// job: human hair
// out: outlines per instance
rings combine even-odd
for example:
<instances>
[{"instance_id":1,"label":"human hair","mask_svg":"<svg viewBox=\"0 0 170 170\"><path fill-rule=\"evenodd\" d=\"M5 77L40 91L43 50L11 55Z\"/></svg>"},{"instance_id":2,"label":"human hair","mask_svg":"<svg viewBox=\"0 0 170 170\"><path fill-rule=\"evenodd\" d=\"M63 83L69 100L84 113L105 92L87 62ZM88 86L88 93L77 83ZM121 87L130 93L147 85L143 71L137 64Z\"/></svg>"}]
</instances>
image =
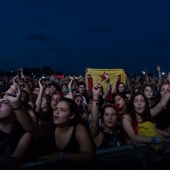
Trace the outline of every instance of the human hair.
<instances>
[{"instance_id":1,"label":"human hair","mask_svg":"<svg viewBox=\"0 0 170 170\"><path fill-rule=\"evenodd\" d=\"M101 119L103 124L103 118L105 113L105 109L108 108L113 108L116 112L117 115L117 110L115 106L110 104L108 104L104 105L101 109Z\"/></svg>"},{"instance_id":2,"label":"human hair","mask_svg":"<svg viewBox=\"0 0 170 170\"><path fill-rule=\"evenodd\" d=\"M136 93L135 93L127 104L127 110L126 114L127 112L130 116L132 120L132 121L136 121L137 120L136 113L134 106L134 102L135 98L139 95L143 96L145 103L146 103L144 111L141 115L144 122L145 121L149 120L151 119L151 115L148 101L147 100L147 99L143 93L139 92L138 92Z\"/></svg>"},{"instance_id":3,"label":"human hair","mask_svg":"<svg viewBox=\"0 0 170 170\"><path fill-rule=\"evenodd\" d=\"M119 86L122 85L124 86L124 92L126 90L126 86L125 83L121 82L117 85L116 92L119 92Z\"/></svg>"},{"instance_id":4,"label":"human hair","mask_svg":"<svg viewBox=\"0 0 170 170\"><path fill-rule=\"evenodd\" d=\"M153 93L153 95L151 99L151 101L150 105L151 103L150 107L154 107L156 104L157 103L156 98L157 93L153 86L148 84L144 85L142 89L142 92L145 96L144 92L147 87L150 87Z\"/></svg>"},{"instance_id":5,"label":"human hair","mask_svg":"<svg viewBox=\"0 0 170 170\"><path fill-rule=\"evenodd\" d=\"M157 93L153 86L148 84L147 84L143 86L142 90L143 94L146 87L150 87L153 92L153 95L156 96L157 94Z\"/></svg>"},{"instance_id":6,"label":"human hair","mask_svg":"<svg viewBox=\"0 0 170 170\"><path fill-rule=\"evenodd\" d=\"M61 96L62 99L64 97L62 92L59 92L57 91L53 93L51 97L51 98L55 95L57 94Z\"/></svg>"},{"instance_id":7,"label":"human hair","mask_svg":"<svg viewBox=\"0 0 170 170\"><path fill-rule=\"evenodd\" d=\"M79 83L78 81L78 86L83 85L86 87L86 86L85 82L81 81Z\"/></svg>"},{"instance_id":8,"label":"human hair","mask_svg":"<svg viewBox=\"0 0 170 170\"><path fill-rule=\"evenodd\" d=\"M81 117L78 111L78 107L76 103L73 99L67 98L63 98L57 103L62 102L66 102L69 107L70 112L75 114L74 118L71 120L71 125L75 125L79 123L81 123Z\"/></svg>"},{"instance_id":9,"label":"human hair","mask_svg":"<svg viewBox=\"0 0 170 170\"><path fill-rule=\"evenodd\" d=\"M81 97L83 102L83 96L79 94L75 94L77 95L74 95L74 101L77 97Z\"/></svg>"},{"instance_id":10,"label":"human hair","mask_svg":"<svg viewBox=\"0 0 170 170\"><path fill-rule=\"evenodd\" d=\"M161 93L161 89L163 85L169 85L170 87L170 83L169 82L165 82L161 84L157 93L157 97L156 95L157 102L159 102L161 98L160 91Z\"/></svg>"},{"instance_id":11,"label":"human hair","mask_svg":"<svg viewBox=\"0 0 170 170\"><path fill-rule=\"evenodd\" d=\"M127 96L126 98L125 92L119 92L114 94L113 95L113 101L115 104L115 98L116 96L120 96L122 98L126 101L128 101Z\"/></svg>"}]
</instances>

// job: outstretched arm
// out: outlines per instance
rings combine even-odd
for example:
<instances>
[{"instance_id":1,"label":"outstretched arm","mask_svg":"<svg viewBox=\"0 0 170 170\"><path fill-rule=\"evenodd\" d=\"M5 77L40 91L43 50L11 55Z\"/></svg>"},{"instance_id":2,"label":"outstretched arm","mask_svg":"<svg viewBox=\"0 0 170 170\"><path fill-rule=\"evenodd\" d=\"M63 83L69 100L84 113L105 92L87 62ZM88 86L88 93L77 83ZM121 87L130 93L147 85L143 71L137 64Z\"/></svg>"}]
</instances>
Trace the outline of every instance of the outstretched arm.
<instances>
[{"instance_id":1,"label":"outstretched arm","mask_svg":"<svg viewBox=\"0 0 170 170\"><path fill-rule=\"evenodd\" d=\"M93 138L99 135L100 131L99 122L99 108L97 104L98 100L99 102L99 98L101 87L102 86L98 83L95 83L93 89L93 96L92 109L91 113L92 115L91 126L90 131Z\"/></svg>"},{"instance_id":2,"label":"outstretched arm","mask_svg":"<svg viewBox=\"0 0 170 170\"><path fill-rule=\"evenodd\" d=\"M107 97L109 93L110 89L110 75L106 72L105 71L104 75L106 79L107 86L105 94L103 96L104 101Z\"/></svg>"},{"instance_id":3,"label":"outstretched arm","mask_svg":"<svg viewBox=\"0 0 170 170\"><path fill-rule=\"evenodd\" d=\"M8 93L9 91L6 93L6 97L10 102L12 106L16 116L18 120L22 126L26 131L31 133L33 136L37 137L41 137L47 134L48 134L50 126L49 128L48 126L50 125L46 124L48 125L41 125L43 126L36 124L38 123L35 123L30 115L27 111L23 105L22 107L21 98L21 89L22 88L18 87L18 94L17 92L16 96L12 96L12 95Z\"/></svg>"},{"instance_id":4,"label":"outstretched arm","mask_svg":"<svg viewBox=\"0 0 170 170\"><path fill-rule=\"evenodd\" d=\"M43 93L43 86L41 82L41 78L40 78L38 83L39 83L40 90L38 96L36 100L36 106L35 111L39 113L40 111L42 99Z\"/></svg>"},{"instance_id":5,"label":"outstretched arm","mask_svg":"<svg viewBox=\"0 0 170 170\"><path fill-rule=\"evenodd\" d=\"M167 104L170 99L170 92L167 91L163 96L158 104L154 107L150 109L151 115L154 117L158 115L163 109Z\"/></svg>"}]
</instances>

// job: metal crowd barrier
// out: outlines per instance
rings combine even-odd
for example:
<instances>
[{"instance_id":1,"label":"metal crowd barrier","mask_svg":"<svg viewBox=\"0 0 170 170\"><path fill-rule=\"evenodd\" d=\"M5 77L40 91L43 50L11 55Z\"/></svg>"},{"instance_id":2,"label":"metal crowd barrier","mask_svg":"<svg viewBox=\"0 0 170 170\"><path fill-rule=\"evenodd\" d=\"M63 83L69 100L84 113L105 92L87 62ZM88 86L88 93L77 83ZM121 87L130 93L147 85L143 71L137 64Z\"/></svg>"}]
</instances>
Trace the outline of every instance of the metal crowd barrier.
<instances>
[{"instance_id":1,"label":"metal crowd barrier","mask_svg":"<svg viewBox=\"0 0 170 170\"><path fill-rule=\"evenodd\" d=\"M133 169L147 170L154 169L165 169L161 167L163 166L167 166L165 167L169 166L168 170L170 167L170 139L166 139L165 144L161 152L161 153L154 152L149 146L145 144L137 143L135 147L132 144L112 148L100 149L96 150L95 155L96 156L95 163L95 169L99 169L98 170L107 168L107 170L112 169L116 170ZM36 169L41 170L41 167L43 167L45 163L45 161L40 160L37 160L33 161L27 162L22 165L21 164L20 170L29 170Z\"/></svg>"}]
</instances>

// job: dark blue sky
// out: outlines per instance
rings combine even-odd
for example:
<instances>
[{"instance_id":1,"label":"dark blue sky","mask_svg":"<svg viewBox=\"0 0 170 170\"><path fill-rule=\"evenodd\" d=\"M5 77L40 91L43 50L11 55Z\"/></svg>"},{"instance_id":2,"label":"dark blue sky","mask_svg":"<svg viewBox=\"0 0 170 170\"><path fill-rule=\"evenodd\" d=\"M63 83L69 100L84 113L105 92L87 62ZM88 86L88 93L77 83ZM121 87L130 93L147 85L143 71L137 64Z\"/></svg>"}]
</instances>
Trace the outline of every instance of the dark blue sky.
<instances>
[{"instance_id":1,"label":"dark blue sky","mask_svg":"<svg viewBox=\"0 0 170 170\"><path fill-rule=\"evenodd\" d=\"M145 69L149 72L155 72L158 64L161 66L162 71L170 71L170 0L135 0L131 1L123 0L15 0L2 0L0 3L1 37L0 42L1 47L0 54L0 70L17 70L18 67L37 67L48 66L57 70L64 72L84 73L86 68L122 68L128 72L140 72Z\"/></svg>"}]
</instances>

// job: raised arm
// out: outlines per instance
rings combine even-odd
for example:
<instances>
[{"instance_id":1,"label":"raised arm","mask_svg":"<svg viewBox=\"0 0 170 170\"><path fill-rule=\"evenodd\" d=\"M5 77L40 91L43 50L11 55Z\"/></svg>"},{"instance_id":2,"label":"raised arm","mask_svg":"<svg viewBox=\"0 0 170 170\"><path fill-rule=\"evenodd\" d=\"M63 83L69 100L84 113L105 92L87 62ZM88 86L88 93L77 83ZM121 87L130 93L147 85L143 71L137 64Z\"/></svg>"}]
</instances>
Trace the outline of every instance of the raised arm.
<instances>
[{"instance_id":1,"label":"raised arm","mask_svg":"<svg viewBox=\"0 0 170 170\"><path fill-rule=\"evenodd\" d=\"M90 96L92 93L90 90L89 83L91 77L91 73L89 72L88 72L85 80L86 86L86 90L88 95Z\"/></svg>"},{"instance_id":2,"label":"raised arm","mask_svg":"<svg viewBox=\"0 0 170 170\"><path fill-rule=\"evenodd\" d=\"M132 87L131 87L129 78L126 74L126 82L128 90L132 93L133 91Z\"/></svg>"},{"instance_id":3,"label":"raised arm","mask_svg":"<svg viewBox=\"0 0 170 170\"><path fill-rule=\"evenodd\" d=\"M73 82L75 78L76 77L73 77L69 76L70 82L69 80L68 87L68 91L69 97L70 99L74 99L73 93L72 89L73 91L72 86Z\"/></svg>"},{"instance_id":4,"label":"raised arm","mask_svg":"<svg viewBox=\"0 0 170 170\"><path fill-rule=\"evenodd\" d=\"M40 77L38 84L39 82L40 91L36 100L36 106L35 111L39 113L40 111L42 99L43 93L43 86L41 82L41 78Z\"/></svg>"},{"instance_id":5,"label":"raised arm","mask_svg":"<svg viewBox=\"0 0 170 170\"><path fill-rule=\"evenodd\" d=\"M100 131L99 120L99 108L97 104L98 100L99 102L99 97L101 89L101 85L99 83L95 83L93 89L92 88L93 92L93 99L92 106L91 115L92 113L91 117L92 115L91 126L90 131L93 138L99 135Z\"/></svg>"},{"instance_id":6,"label":"raised arm","mask_svg":"<svg viewBox=\"0 0 170 170\"><path fill-rule=\"evenodd\" d=\"M162 81L161 75L160 66L158 64L157 68L158 74L158 87L161 85Z\"/></svg>"},{"instance_id":7,"label":"raised arm","mask_svg":"<svg viewBox=\"0 0 170 170\"><path fill-rule=\"evenodd\" d=\"M115 79L115 82L114 80L112 87L111 92L113 95L116 91L116 86L117 82L119 79L118 75Z\"/></svg>"},{"instance_id":8,"label":"raised arm","mask_svg":"<svg viewBox=\"0 0 170 170\"><path fill-rule=\"evenodd\" d=\"M131 123L131 119L129 115L130 114L127 114L123 116L122 119L122 124L124 129L126 133L130 139L131 140L134 142L142 143L155 144L160 143L160 145L163 141L162 139L158 137L148 136L137 135L134 130Z\"/></svg>"},{"instance_id":9,"label":"raised arm","mask_svg":"<svg viewBox=\"0 0 170 170\"><path fill-rule=\"evenodd\" d=\"M33 121L32 117L30 115L22 104L21 99L21 89L22 88L18 87L18 91L16 95L17 96L11 96L13 95L9 94L9 91L6 92L6 96L5 96L10 102L12 106L16 116L21 125L26 131L31 133L33 136L37 137L41 137L49 133L50 128L48 124L46 125L39 125Z\"/></svg>"},{"instance_id":10,"label":"raised arm","mask_svg":"<svg viewBox=\"0 0 170 170\"><path fill-rule=\"evenodd\" d=\"M106 82L107 86L106 91L103 96L104 101L107 97L109 93L110 89L110 75L106 72L105 71L104 75L106 79Z\"/></svg>"},{"instance_id":11,"label":"raised arm","mask_svg":"<svg viewBox=\"0 0 170 170\"><path fill-rule=\"evenodd\" d=\"M167 104L170 99L170 93L168 90L163 96L159 102L156 106L150 109L151 115L154 117L158 115L163 109Z\"/></svg>"}]
</instances>

